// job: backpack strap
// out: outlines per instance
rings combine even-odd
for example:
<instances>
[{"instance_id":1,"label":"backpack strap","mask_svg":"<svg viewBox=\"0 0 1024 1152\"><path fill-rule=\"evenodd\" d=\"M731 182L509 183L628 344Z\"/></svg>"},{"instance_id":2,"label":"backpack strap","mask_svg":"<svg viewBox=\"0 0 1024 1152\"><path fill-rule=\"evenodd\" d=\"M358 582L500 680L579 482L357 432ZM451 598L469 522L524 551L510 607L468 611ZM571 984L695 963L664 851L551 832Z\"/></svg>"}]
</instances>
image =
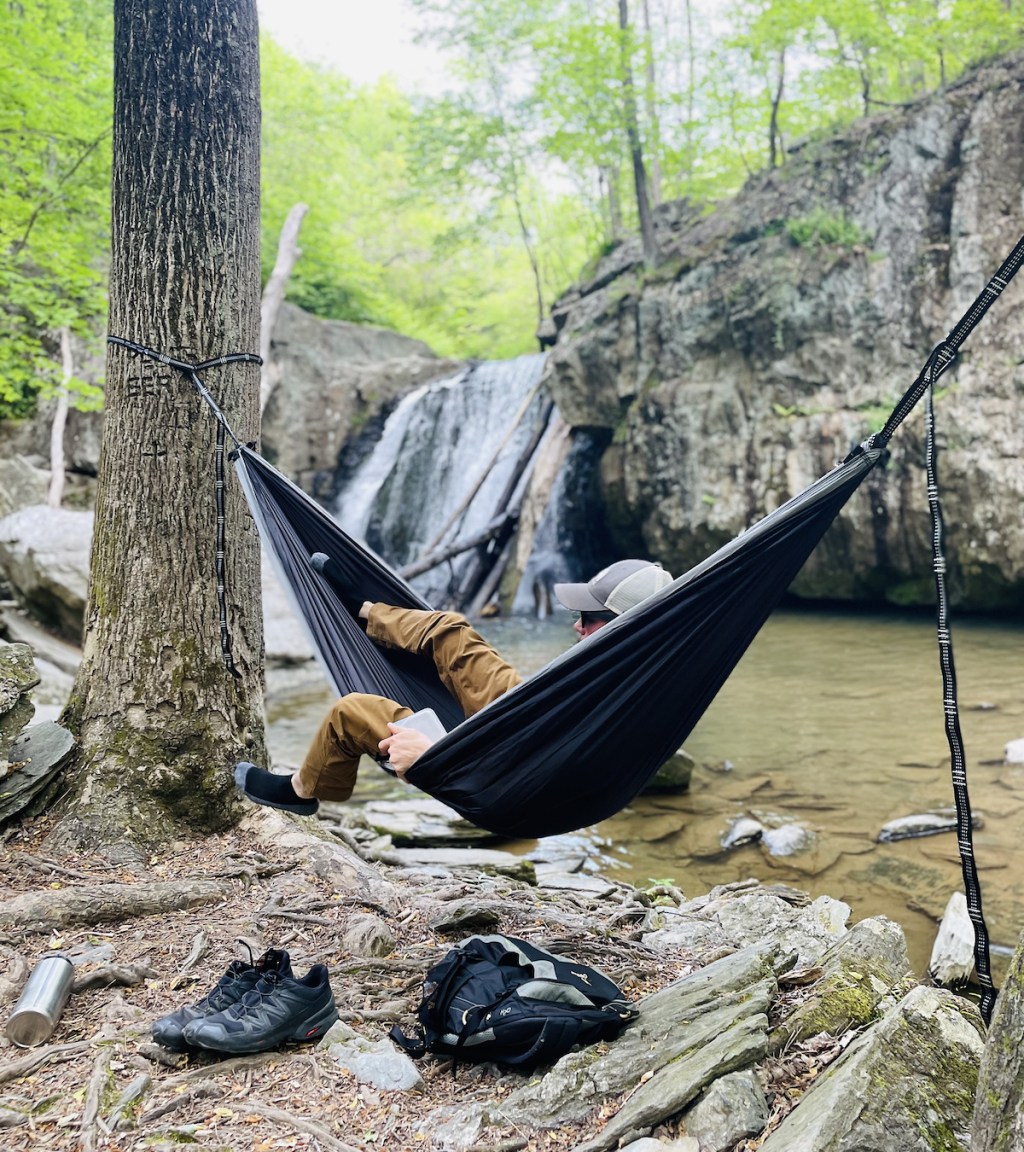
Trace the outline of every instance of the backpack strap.
<instances>
[{"instance_id":1,"label":"backpack strap","mask_svg":"<svg viewBox=\"0 0 1024 1152\"><path fill-rule=\"evenodd\" d=\"M409 1055L415 1058L419 1058L425 1055L427 1050L425 1034L419 1031L411 1038L405 1034L399 1026L395 1024L389 1032L389 1038Z\"/></svg>"}]
</instances>

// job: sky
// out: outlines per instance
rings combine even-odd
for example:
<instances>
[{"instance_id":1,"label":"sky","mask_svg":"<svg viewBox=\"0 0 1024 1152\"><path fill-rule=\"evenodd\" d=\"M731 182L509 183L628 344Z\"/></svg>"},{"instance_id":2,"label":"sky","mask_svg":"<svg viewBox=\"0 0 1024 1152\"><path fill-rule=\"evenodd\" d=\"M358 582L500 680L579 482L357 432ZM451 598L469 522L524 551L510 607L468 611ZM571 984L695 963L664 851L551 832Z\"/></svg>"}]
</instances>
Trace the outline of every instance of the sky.
<instances>
[{"instance_id":1,"label":"sky","mask_svg":"<svg viewBox=\"0 0 1024 1152\"><path fill-rule=\"evenodd\" d=\"M387 73L393 76L404 91L441 91L442 61L435 49L413 44L412 31L417 17L408 0L257 0L261 29L292 54L302 59L322 62L333 67L357 84L371 84Z\"/></svg>"}]
</instances>

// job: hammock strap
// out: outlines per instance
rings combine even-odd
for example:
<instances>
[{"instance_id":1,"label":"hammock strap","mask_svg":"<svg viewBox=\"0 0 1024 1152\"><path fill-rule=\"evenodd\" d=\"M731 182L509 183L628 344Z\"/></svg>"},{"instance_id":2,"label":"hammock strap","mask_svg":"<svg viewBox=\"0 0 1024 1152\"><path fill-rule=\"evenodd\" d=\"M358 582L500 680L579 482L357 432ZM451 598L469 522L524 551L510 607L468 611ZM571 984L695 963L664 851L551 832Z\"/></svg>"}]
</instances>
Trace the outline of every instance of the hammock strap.
<instances>
[{"instance_id":1,"label":"hammock strap","mask_svg":"<svg viewBox=\"0 0 1024 1152\"><path fill-rule=\"evenodd\" d=\"M949 626L944 547L944 526L937 481L935 423L932 380L929 384L926 406L926 454L927 488L932 527L933 562L937 601L937 635L942 679L946 737L950 748L952 781L958 828L958 844L968 912L975 931L975 970L981 993L979 1008L986 1024L990 1023L996 994L991 977L989 939L982 908L982 896L973 849L972 815L967 783L966 758L960 726L952 636Z\"/></svg>"},{"instance_id":2,"label":"hammock strap","mask_svg":"<svg viewBox=\"0 0 1024 1152\"><path fill-rule=\"evenodd\" d=\"M222 658L227 672L236 678L241 678L233 660L232 643L227 621L225 545L225 469L224 464L226 437L230 436L237 449L242 447L216 402L199 375L200 371L234 363L248 363L263 364L260 356L248 353L232 353L194 364L171 357L156 350L118 336L108 336L108 343L127 349L131 355L141 355L178 370L187 376L210 408L217 422L215 451L214 455L216 524L215 558L218 612Z\"/></svg>"},{"instance_id":3,"label":"hammock strap","mask_svg":"<svg viewBox=\"0 0 1024 1152\"><path fill-rule=\"evenodd\" d=\"M865 446L885 447L898 427L934 383L935 379L953 362L965 340L1012 279L1024 261L1024 236L1022 236L988 283L946 337L935 346L919 376L896 405L882 429L849 455L856 456Z\"/></svg>"}]
</instances>

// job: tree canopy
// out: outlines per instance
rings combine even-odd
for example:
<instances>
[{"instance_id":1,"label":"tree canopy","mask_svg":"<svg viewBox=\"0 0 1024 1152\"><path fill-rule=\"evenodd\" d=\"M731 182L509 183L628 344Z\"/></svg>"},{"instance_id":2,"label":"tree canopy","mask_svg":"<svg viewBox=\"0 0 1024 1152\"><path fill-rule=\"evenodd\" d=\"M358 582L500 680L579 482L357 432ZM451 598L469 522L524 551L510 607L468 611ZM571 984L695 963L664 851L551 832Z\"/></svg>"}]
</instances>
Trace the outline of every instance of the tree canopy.
<instances>
[{"instance_id":1,"label":"tree canopy","mask_svg":"<svg viewBox=\"0 0 1024 1152\"><path fill-rule=\"evenodd\" d=\"M423 37L444 49L448 67L442 95L410 96L391 79L361 88L323 65L297 59L262 37L262 243L265 274L272 266L279 231L294 202L309 204L288 298L318 315L395 328L452 357L502 358L532 349L538 319L592 258L639 224L634 172L639 147L653 204L684 197L703 207L732 193L754 170L784 164L792 144L946 85L972 64L1022 45L1022 0L690 0L632 0L624 29L618 0L409 0ZM0 157L7 177L0 188L0 418L25 412L55 378L54 333L65 326L86 335L102 324L108 258L112 33L109 6L101 0L0 2Z\"/></svg>"}]
</instances>

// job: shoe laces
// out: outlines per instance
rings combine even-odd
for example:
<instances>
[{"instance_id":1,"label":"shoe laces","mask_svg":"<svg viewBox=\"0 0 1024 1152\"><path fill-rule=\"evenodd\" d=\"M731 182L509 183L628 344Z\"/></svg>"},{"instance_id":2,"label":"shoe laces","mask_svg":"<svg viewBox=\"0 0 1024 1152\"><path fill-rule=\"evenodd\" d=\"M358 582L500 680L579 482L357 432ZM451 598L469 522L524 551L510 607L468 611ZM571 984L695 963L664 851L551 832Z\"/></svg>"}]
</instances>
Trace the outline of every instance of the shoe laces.
<instances>
[{"instance_id":1,"label":"shoe laces","mask_svg":"<svg viewBox=\"0 0 1024 1152\"><path fill-rule=\"evenodd\" d=\"M266 998L275 992L282 976L276 971L268 971L263 973L255 986L226 1011L236 1018L240 1018L261 1005Z\"/></svg>"}]
</instances>

